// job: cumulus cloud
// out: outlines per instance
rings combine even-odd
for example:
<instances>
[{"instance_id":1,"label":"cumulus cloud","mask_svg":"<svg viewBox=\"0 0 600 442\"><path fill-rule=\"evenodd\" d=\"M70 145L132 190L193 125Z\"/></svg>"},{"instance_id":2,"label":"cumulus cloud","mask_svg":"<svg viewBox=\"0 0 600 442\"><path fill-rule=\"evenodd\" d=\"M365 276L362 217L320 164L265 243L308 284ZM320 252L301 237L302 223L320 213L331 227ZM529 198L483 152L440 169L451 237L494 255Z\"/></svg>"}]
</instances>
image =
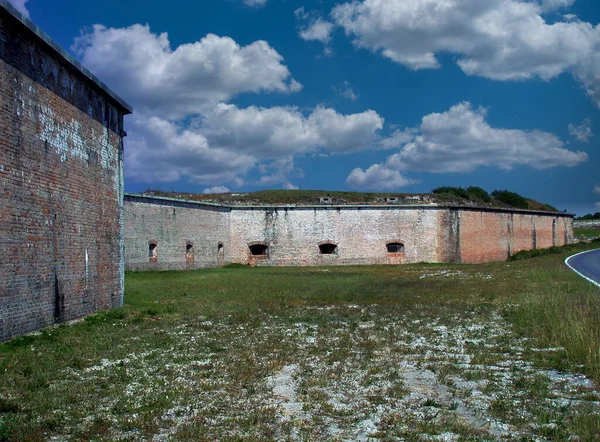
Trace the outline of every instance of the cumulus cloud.
<instances>
[{"instance_id":1,"label":"cumulus cloud","mask_svg":"<svg viewBox=\"0 0 600 442\"><path fill-rule=\"evenodd\" d=\"M507 170L517 165L525 165L538 169L544 169L559 166L574 166L588 159L586 152L574 152L564 148L564 143L554 134L535 130L531 131L497 128L491 127L485 119L486 110L482 108L473 109L470 103L464 102L452 107L444 113L433 113L423 117L418 133L411 142L405 144L401 151L388 159L388 164L394 166L400 170L416 170L432 172L470 172L481 166L493 166Z\"/></svg>"},{"instance_id":2,"label":"cumulus cloud","mask_svg":"<svg viewBox=\"0 0 600 442\"><path fill-rule=\"evenodd\" d=\"M594 186L593 191L593 192L599 195L600 195L600 183L598 183Z\"/></svg>"},{"instance_id":3,"label":"cumulus cloud","mask_svg":"<svg viewBox=\"0 0 600 442\"><path fill-rule=\"evenodd\" d=\"M331 32L333 28L333 24L320 18L318 18L313 21L307 26L301 27L299 31L299 35L303 40L310 41L319 41L325 44L329 43L331 36Z\"/></svg>"},{"instance_id":4,"label":"cumulus cloud","mask_svg":"<svg viewBox=\"0 0 600 442\"><path fill-rule=\"evenodd\" d=\"M560 139L552 134L535 130L527 131L491 127L486 120L486 110L482 108L474 109L469 102L462 102L441 113L433 113L423 117L420 127L395 133L396 142L400 142L403 138L412 138L401 147L399 152L388 157L384 164L377 164L364 171L356 168L350 175L347 182L357 184L363 182L374 188L377 174L391 176L390 171L406 172L411 171L422 171L434 173L446 173L450 172L467 173L483 166L489 166L507 170L519 165L542 169L560 166L575 166L588 160L586 152L567 150Z\"/></svg>"},{"instance_id":5,"label":"cumulus cloud","mask_svg":"<svg viewBox=\"0 0 600 442\"><path fill-rule=\"evenodd\" d=\"M301 111L294 107L261 108L253 106L242 108L226 103L234 96L247 92L270 92L289 93L299 90L300 86L292 77L281 56L263 40L242 47L230 38L210 34L199 41L172 49L166 34L153 34L149 27L138 25L117 29L97 25L76 40L74 47L86 65L134 106L136 112L127 120L125 171L127 178L140 182L172 182L184 179L209 187L239 187L250 170L257 169L260 174L257 184L296 188L289 178L302 176L302 171L294 166L294 157L304 154L339 154L377 148L384 120L373 110L343 116L334 109L318 106L311 111Z\"/></svg>"},{"instance_id":6,"label":"cumulus cloud","mask_svg":"<svg viewBox=\"0 0 600 442\"><path fill-rule=\"evenodd\" d=\"M587 143L589 142L589 140L593 135L591 128L591 119L587 118L580 125L576 125L570 124L568 126L569 132L573 137L582 142Z\"/></svg>"},{"instance_id":7,"label":"cumulus cloud","mask_svg":"<svg viewBox=\"0 0 600 442\"><path fill-rule=\"evenodd\" d=\"M350 188L366 190L393 190L413 184L419 181L403 177L399 171L387 168L385 165L376 164L371 166L365 171L359 168L354 169L349 175L345 182Z\"/></svg>"},{"instance_id":8,"label":"cumulus cloud","mask_svg":"<svg viewBox=\"0 0 600 442\"><path fill-rule=\"evenodd\" d=\"M593 100L600 106L600 27L577 20L548 24L542 16L545 12L570 6L571 0L546 0L542 2L513 0L386 0L364 0L343 3L335 6L331 12L332 22L343 28L356 46L379 52L384 56L411 69L435 69L441 67L437 55L443 53L457 54L457 63L466 74L498 80L524 80L537 77L547 81L565 72L570 72L582 83Z\"/></svg>"},{"instance_id":9,"label":"cumulus cloud","mask_svg":"<svg viewBox=\"0 0 600 442\"><path fill-rule=\"evenodd\" d=\"M28 1L29 0L9 0L9 4L10 3L20 12L26 17L29 18L30 16L29 11L26 5Z\"/></svg>"},{"instance_id":10,"label":"cumulus cloud","mask_svg":"<svg viewBox=\"0 0 600 442\"><path fill-rule=\"evenodd\" d=\"M222 186L213 186L215 187L205 188L202 193L205 194L212 194L229 193L231 192L229 188Z\"/></svg>"},{"instance_id":11,"label":"cumulus cloud","mask_svg":"<svg viewBox=\"0 0 600 442\"><path fill-rule=\"evenodd\" d=\"M410 141L414 138L415 129L410 128L403 130L395 130L389 137L383 138L379 141L379 146L381 150L389 149L398 148Z\"/></svg>"},{"instance_id":12,"label":"cumulus cloud","mask_svg":"<svg viewBox=\"0 0 600 442\"><path fill-rule=\"evenodd\" d=\"M252 106L245 108L239 108L234 105L221 103L205 114L201 122L200 130L209 140L211 145L238 150L244 152L250 152L260 159L267 159L314 151L321 148L330 153L347 153L371 149L377 138L377 132L383 127L384 119L374 111L370 110L360 113L345 115L339 113L333 109L319 106L306 117L295 107L281 107L263 108Z\"/></svg>"},{"instance_id":13,"label":"cumulus cloud","mask_svg":"<svg viewBox=\"0 0 600 442\"><path fill-rule=\"evenodd\" d=\"M232 39L209 34L199 41L172 49L166 33L154 34L149 27L137 24L126 28L108 28L96 24L91 31L77 38L73 48L81 58L84 64L119 94L131 101L137 112L160 115L170 119L178 119L190 115L202 113L208 107L242 93L253 92L281 92L288 93L300 90L300 84L292 78L288 69L283 63L283 57L265 41L256 41L246 46L241 46Z\"/></svg>"},{"instance_id":14,"label":"cumulus cloud","mask_svg":"<svg viewBox=\"0 0 600 442\"><path fill-rule=\"evenodd\" d=\"M257 166L262 174L259 184L292 186L288 179L290 174L298 176L302 173L294 167L293 158L297 155L320 151L336 154L372 149L379 140L378 132L383 126L383 118L371 110L355 114L343 115L330 108L318 107L308 115L302 114L297 108L289 107L260 108L252 106L243 109L231 104L221 103L187 124L177 124L158 117L146 117L138 113L132 117L126 149L126 173L128 177L140 182L168 182L186 178L201 184L234 182Z\"/></svg>"},{"instance_id":15,"label":"cumulus cloud","mask_svg":"<svg viewBox=\"0 0 600 442\"><path fill-rule=\"evenodd\" d=\"M149 183L172 182L185 178L199 184L211 184L233 182L254 167L256 161L253 156L218 147L210 146L207 139L201 132L166 120L159 117L146 117L137 113L129 117L128 126L129 135L126 140L125 157L125 173L127 177L138 182Z\"/></svg>"}]
</instances>

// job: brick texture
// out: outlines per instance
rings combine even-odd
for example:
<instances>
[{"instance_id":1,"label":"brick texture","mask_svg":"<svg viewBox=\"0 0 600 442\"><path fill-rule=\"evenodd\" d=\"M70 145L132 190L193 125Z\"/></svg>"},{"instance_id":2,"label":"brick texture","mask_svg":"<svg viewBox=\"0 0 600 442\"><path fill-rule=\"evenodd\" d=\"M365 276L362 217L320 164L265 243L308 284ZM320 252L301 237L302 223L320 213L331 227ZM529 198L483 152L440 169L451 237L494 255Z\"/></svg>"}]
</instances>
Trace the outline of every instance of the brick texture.
<instances>
[{"instance_id":1,"label":"brick texture","mask_svg":"<svg viewBox=\"0 0 600 442\"><path fill-rule=\"evenodd\" d=\"M423 261L440 262L443 246L439 241L438 230L439 218L443 211L432 209L401 209L390 207L338 208L307 208L281 209L231 209L231 237L232 261L238 263L250 263L258 265L306 265L397 264ZM247 244L260 241L269 245L267 257L252 257ZM324 242L337 244L337 253L330 255L320 254L319 245ZM385 245L391 242L404 243L404 253L389 254Z\"/></svg>"},{"instance_id":2,"label":"brick texture","mask_svg":"<svg viewBox=\"0 0 600 442\"><path fill-rule=\"evenodd\" d=\"M127 270L177 270L219 266L230 261L229 232L229 209L199 205L191 203L175 202L157 199L136 197L127 195L124 202L125 214L125 258ZM155 259L149 259L149 242L156 243ZM190 251L186 250L186 245L192 245ZM220 250L219 243L223 246Z\"/></svg>"},{"instance_id":3,"label":"brick texture","mask_svg":"<svg viewBox=\"0 0 600 442\"><path fill-rule=\"evenodd\" d=\"M123 190L122 135L123 113L92 84L73 67L60 58L27 28L4 9L0 7L0 191L2 195L0 213L0 341L55 323L77 318L95 311L123 305L122 227L122 194Z\"/></svg>"},{"instance_id":4,"label":"brick texture","mask_svg":"<svg viewBox=\"0 0 600 442\"><path fill-rule=\"evenodd\" d=\"M212 207L204 204L140 196L126 196L126 260L128 269L175 269L211 267L230 262L262 266L313 265L394 264L425 262L439 262L474 263L503 260L520 250L548 247L573 242L572 215L458 207L425 206L297 207ZM186 260L185 247L190 241L194 243L195 253L193 265ZM159 252L155 263L149 255L149 242L157 242ZM401 253L388 253L388 243L400 243L405 246ZM255 245L267 246L266 254L254 256L249 248ZM334 254L323 254L319 247L323 243L337 246ZM225 246L222 260L216 259L218 242Z\"/></svg>"},{"instance_id":5,"label":"brick texture","mask_svg":"<svg viewBox=\"0 0 600 442\"><path fill-rule=\"evenodd\" d=\"M573 216L557 214L531 214L507 211L498 211L490 212L464 209L460 211L460 220L459 224L460 234L460 262L469 263L477 263L504 260L518 251L559 246L573 242Z\"/></svg>"}]
</instances>

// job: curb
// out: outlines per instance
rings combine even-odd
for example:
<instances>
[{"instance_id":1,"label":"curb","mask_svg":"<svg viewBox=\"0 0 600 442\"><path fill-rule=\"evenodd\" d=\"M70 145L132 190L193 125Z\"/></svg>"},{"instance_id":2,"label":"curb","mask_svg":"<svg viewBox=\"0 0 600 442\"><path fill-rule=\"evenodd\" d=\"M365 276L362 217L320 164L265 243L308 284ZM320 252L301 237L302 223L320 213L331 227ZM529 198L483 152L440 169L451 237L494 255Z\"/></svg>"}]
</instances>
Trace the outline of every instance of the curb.
<instances>
[{"instance_id":1,"label":"curb","mask_svg":"<svg viewBox=\"0 0 600 442\"><path fill-rule=\"evenodd\" d=\"M593 249L595 250L590 250L578 253L570 256L566 258L564 262L566 265L568 267L577 274L588 281L597 286L600 287L600 283L599 283L584 275L571 266L568 261L572 258L582 254L588 253L600 250L600 249Z\"/></svg>"}]
</instances>

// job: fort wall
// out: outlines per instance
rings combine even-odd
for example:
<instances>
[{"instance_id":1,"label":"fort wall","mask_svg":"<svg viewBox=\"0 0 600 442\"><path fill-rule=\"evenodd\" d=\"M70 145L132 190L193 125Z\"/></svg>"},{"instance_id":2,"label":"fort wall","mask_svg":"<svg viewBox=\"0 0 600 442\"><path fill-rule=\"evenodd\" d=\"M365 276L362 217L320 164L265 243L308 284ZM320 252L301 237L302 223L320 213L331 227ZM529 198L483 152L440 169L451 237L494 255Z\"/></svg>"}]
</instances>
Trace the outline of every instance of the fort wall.
<instances>
[{"instance_id":1,"label":"fort wall","mask_svg":"<svg viewBox=\"0 0 600 442\"><path fill-rule=\"evenodd\" d=\"M524 213L520 211L488 211L463 208L460 212L460 242L459 261L465 263L478 263L505 260L518 251L545 248L573 243L573 236L572 217L564 214L548 213Z\"/></svg>"},{"instance_id":2,"label":"fort wall","mask_svg":"<svg viewBox=\"0 0 600 442\"><path fill-rule=\"evenodd\" d=\"M125 259L128 270L177 270L219 266L231 261L231 252L229 235L230 227L229 208L181 202L176 202L163 199L147 199L128 195L124 201L125 219Z\"/></svg>"},{"instance_id":3,"label":"fort wall","mask_svg":"<svg viewBox=\"0 0 600 442\"><path fill-rule=\"evenodd\" d=\"M441 211L434 208L400 208L376 207L355 207L257 208L243 209L231 208L231 236L232 262L260 265L309 265L398 264L424 261L441 262L444 246L438 235ZM255 242L264 242L268 247L268 253L263 256L252 256L247 245ZM388 253L386 245L392 243L403 244L403 252ZM335 253L327 254L321 253L319 246L328 243L336 247Z\"/></svg>"},{"instance_id":4,"label":"fort wall","mask_svg":"<svg viewBox=\"0 0 600 442\"><path fill-rule=\"evenodd\" d=\"M122 217L123 171L123 115L130 112L129 108L110 93L86 71L70 59L30 22L4 1L0 0L0 187L2 206L0 213L0 341L55 323L77 318L95 311L122 305L124 284Z\"/></svg>"},{"instance_id":5,"label":"fort wall","mask_svg":"<svg viewBox=\"0 0 600 442\"><path fill-rule=\"evenodd\" d=\"M136 270L214 267L229 262L262 266L313 265L396 264L426 262L475 263L504 260L517 251L572 243L572 215L556 213L488 208L454 207L432 205L410 206L385 205L341 206L230 206L139 195L125 195L126 229L126 269ZM195 254L192 266L186 259L185 246L194 243ZM221 259L215 259L215 246L220 243L224 249ZM153 259L150 246L157 243L158 255Z\"/></svg>"},{"instance_id":6,"label":"fort wall","mask_svg":"<svg viewBox=\"0 0 600 442\"><path fill-rule=\"evenodd\" d=\"M585 228L583 229L590 228L600 228L600 220L578 220L574 221L574 228Z\"/></svg>"}]
</instances>

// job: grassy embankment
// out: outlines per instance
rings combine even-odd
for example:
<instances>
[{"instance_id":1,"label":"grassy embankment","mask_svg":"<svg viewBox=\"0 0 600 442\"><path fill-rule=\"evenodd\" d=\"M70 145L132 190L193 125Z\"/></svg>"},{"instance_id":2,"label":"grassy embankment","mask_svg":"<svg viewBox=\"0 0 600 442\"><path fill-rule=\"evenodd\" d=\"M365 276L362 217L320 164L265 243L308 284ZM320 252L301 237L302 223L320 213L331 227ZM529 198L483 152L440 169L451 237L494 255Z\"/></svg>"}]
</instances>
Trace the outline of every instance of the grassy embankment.
<instances>
[{"instance_id":1,"label":"grassy embankment","mask_svg":"<svg viewBox=\"0 0 600 442\"><path fill-rule=\"evenodd\" d=\"M161 438L188 440L267 440L297 438L308 440L352 439L361 436L420 440L428 435L454 434L462 440L530 440L533 436L565 441L570 435L579 435L580 440L594 440L600 432L600 320L600 289L581 279L562 264L566 254L594 246L582 244L556 254L505 263L477 265L418 265L326 268L259 268L235 267L189 272L132 273L126 276L126 307L118 310L96 314L76 324L59 326L0 345L0 440L44 440L54 436L68 440ZM597 383L592 387L574 373L583 373Z\"/></svg>"}]
</instances>

